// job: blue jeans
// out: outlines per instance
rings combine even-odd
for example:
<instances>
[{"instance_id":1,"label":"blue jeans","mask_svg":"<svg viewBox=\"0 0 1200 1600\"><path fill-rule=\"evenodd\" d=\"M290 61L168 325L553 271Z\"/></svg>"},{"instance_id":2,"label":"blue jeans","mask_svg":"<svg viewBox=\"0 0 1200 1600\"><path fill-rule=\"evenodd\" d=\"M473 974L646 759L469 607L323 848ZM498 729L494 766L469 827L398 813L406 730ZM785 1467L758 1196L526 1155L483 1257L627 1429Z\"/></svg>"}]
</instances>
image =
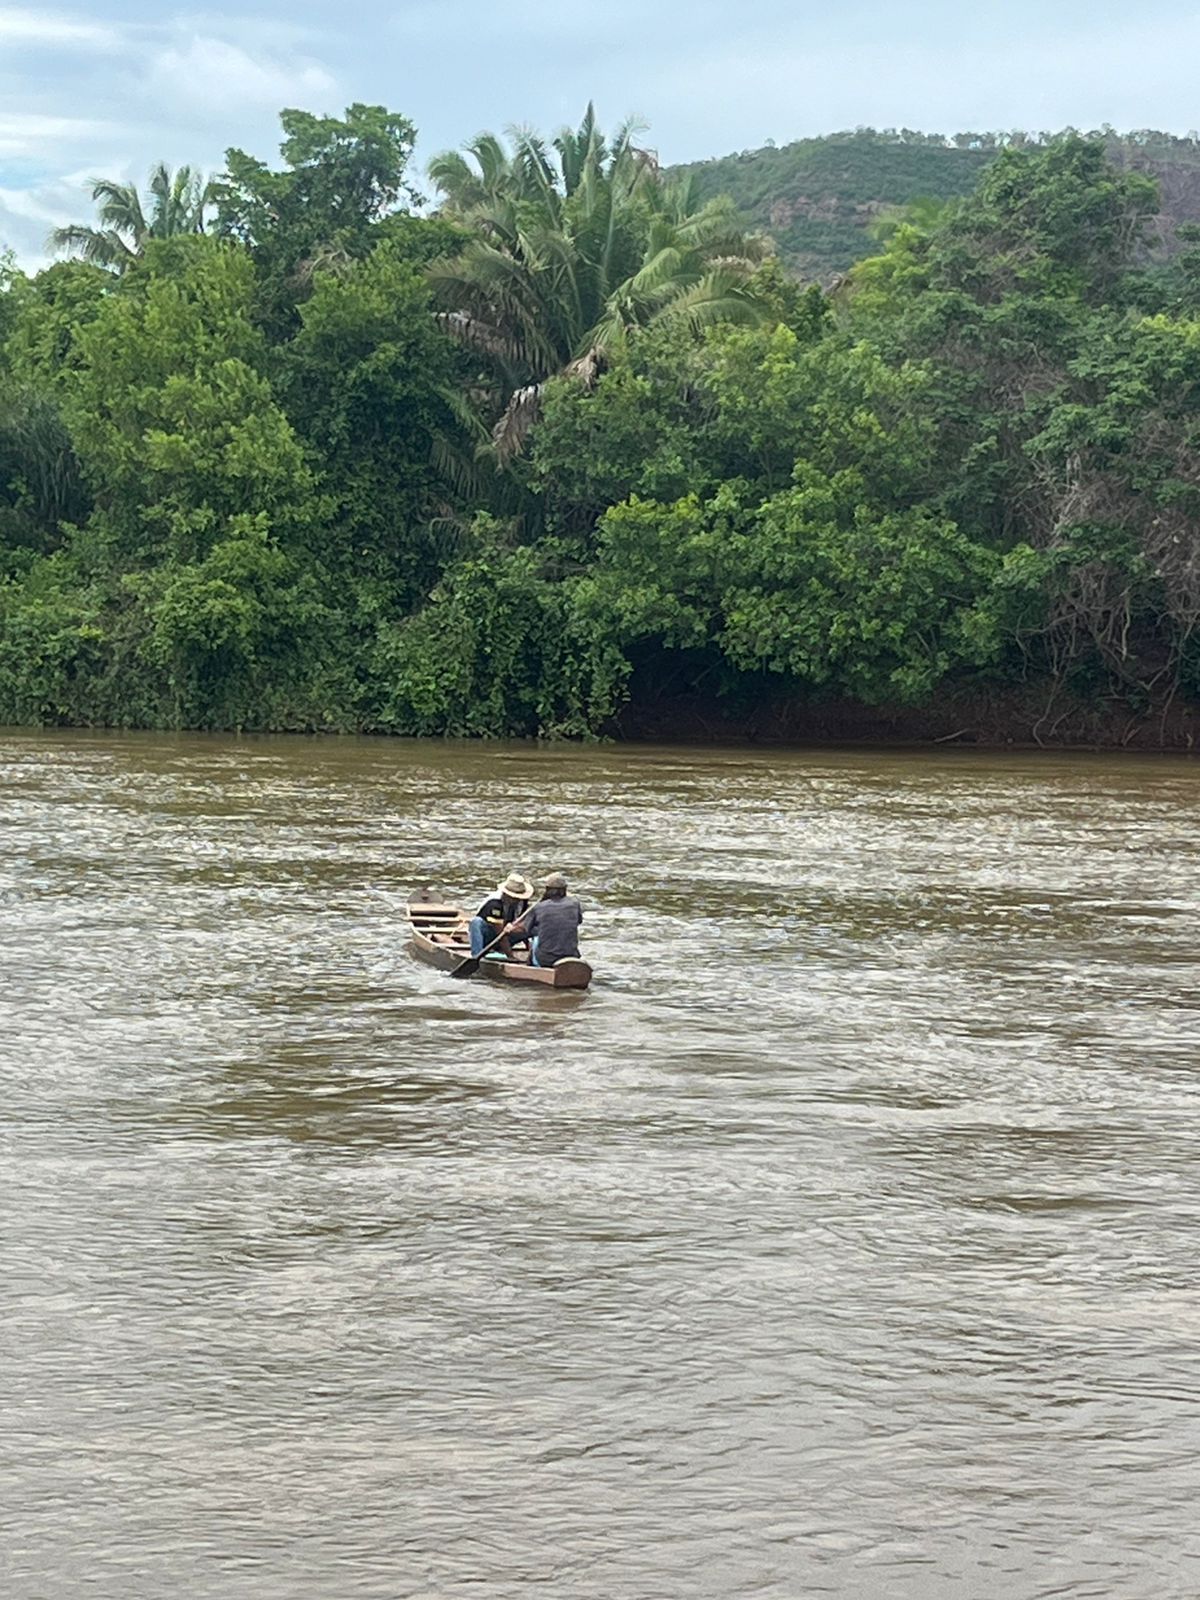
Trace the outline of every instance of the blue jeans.
<instances>
[{"instance_id":1,"label":"blue jeans","mask_svg":"<svg viewBox=\"0 0 1200 1600\"><path fill-rule=\"evenodd\" d=\"M469 924L471 955L476 958L497 936L497 931L481 917L475 916ZM510 937L510 944L514 949L528 942L524 935L518 932Z\"/></svg>"}]
</instances>

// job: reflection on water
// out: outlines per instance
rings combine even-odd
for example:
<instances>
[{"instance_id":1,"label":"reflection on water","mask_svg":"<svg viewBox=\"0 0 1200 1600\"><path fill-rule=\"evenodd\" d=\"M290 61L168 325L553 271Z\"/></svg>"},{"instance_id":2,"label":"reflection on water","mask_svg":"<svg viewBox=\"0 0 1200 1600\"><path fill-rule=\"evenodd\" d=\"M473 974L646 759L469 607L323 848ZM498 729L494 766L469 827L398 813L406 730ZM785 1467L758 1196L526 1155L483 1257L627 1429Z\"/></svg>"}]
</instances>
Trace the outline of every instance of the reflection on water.
<instances>
[{"instance_id":1,"label":"reflection on water","mask_svg":"<svg viewBox=\"0 0 1200 1600\"><path fill-rule=\"evenodd\" d=\"M0 747L0 1026L4 1058L0 1569L12 1600L87 1594L106 1600L274 1600L775 1597L1191 1600L1200 1590L1194 1471L1200 1440L1200 1301L1195 1288L1200 1158L1200 767L1145 760L466 746L387 742L9 735ZM584 895L596 984L586 996L454 982L409 960L387 894L432 880L453 895L478 895L508 868L568 870Z\"/></svg>"}]
</instances>

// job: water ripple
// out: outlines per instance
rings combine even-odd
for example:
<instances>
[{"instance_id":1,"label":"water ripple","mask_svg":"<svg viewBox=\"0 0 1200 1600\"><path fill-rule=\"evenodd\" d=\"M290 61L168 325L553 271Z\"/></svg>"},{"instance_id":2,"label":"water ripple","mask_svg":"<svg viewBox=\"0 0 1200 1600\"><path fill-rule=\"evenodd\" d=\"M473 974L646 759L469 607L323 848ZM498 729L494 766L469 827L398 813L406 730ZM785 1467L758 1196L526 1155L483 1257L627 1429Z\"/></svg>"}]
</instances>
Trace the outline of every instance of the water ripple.
<instances>
[{"instance_id":1,"label":"water ripple","mask_svg":"<svg viewBox=\"0 0 1200 1600\"><path fill-rule=\"evenodd\" d=\"M1200 1441L1200 1298L1196 1291L1200 982L1200 769L1137 759L605 749L13 734L0 747L0 1030L5 1069L0 1555L11 1600L86 1593L102 1600L449 1600L839 1596L839 1600L1189 1600L1200 1591L1194 1464ZM511 866L568 869L583 891L597 982L584 996L455 983L410 961L395 917L375 893L433 881L465 897Z\"/></svg>"}]
</instances>

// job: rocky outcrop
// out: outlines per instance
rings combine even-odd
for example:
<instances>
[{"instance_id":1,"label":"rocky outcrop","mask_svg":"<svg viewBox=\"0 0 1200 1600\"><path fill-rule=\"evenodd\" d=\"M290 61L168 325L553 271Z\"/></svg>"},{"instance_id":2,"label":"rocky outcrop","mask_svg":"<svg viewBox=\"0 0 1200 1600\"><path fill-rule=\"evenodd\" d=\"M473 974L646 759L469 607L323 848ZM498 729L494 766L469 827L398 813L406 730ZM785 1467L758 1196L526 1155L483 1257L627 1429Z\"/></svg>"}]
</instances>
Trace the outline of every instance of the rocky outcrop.
<instances>
[{"instance_id":1,"label":"rocky outcrop","mask_svg":"<svg viewBox=\"0 0 1200 1600\"><path fill-rule=\"evenodd\" d=\"M970 192L983 169L1003 144L1027 145L1041 141L1026 135L960 134L948 141L907 131L895 134L860 131L801 141L782 148L768 147L685 167L702 195L729 193L752 224L774 237L781 257L798 275L827 283L877 247L870 224L882 213L924 199L945 201ZM1162 209L1151 232L1153 252L1164 255L1176 247L1179 223L1200 221L1200 140L1146 132L1121 137L1101 129L1114 163L1149 174L1161 185Z\"/></svg>"}]
</instances>

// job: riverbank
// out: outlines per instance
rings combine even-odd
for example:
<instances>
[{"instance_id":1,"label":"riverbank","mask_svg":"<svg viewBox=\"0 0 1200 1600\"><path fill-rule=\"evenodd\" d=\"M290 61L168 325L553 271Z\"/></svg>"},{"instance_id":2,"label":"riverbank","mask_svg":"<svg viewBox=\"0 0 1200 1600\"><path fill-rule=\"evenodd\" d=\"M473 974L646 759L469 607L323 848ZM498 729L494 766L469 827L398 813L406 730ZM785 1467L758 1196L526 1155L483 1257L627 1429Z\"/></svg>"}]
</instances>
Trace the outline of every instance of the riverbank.
<instances>
[{"instance_id":1,"label":"riverbank","mask_svg":"<svg viewBox=\"0 0 1200 1600\"><path fill-rule=\"evenodd\" d=\"M1035 748L1190 753L1200 748L1200 705L1181 701L1144 713L1119 700L1083 700L1049 692L1042 683L1034 689L953 691L942 695L933 704L917 706L873 706L850 700L780 695L751 706L728 704L698 695L676 695L632 702L615 718L610 732L619 741L642 742L682 741L719 744L752 743L804 746L974 745L983 748Z\"/></svg>"},{"instance_id":2,"label":"riverbank","mask_svg":"<svg viewBox=\"0 0 1200 1600\"><path fill-rule=\"evenodd\" d=\"M928 705L872 704L845 698L764 689L761 683L727 694L668 688L663 692L636 676L628 702L598 731L603 740L619 744L758 744L797 748L974 746L983 749L1036 749L1191 754L1200 748L1200 702L1180 699L1141 710L1119 697L1085 699L1049 689L1045 682L999 687L973 685L948 688ZM100 731L178 734L394 738L424 737L486 742L497 738L572 743L573 736L529 726L492 734L467 727L429 733L351 715L317 723L302 716L272 715L266 705L263 716L235 725L206 725L67 716L43 721L0 718L0 731Z\"/></svg>"},{"instance_id":3,"label":"riverbank","mask_svg":"<svg viewBox=\"0 0 1200 1600\"><path fill-rule=\"evenodd\" d=\"M633 745L686 744L724 746L753 744L800 749L855 747L870 749L965 746L988 750L1030 750L1193 754L1200 750L1200 705L1182 702L1147 713L1136 712L1125 702L1048 701L1044 687L1028 695L955 692L928 706L874 706L849 700L781 696L751 705L688 693L631 701L601 730L605 742ZM238 737L362 738L407 740L417 735L369 726L316 726L298 721L230 727L170 727L97 721L34 723L0 722L0 733L97 732ZM435 742L493 743L493 737L454 733L432 737ZM533 732L502 736L520 742L534 739ZM573 743L577 741L548 737L542 743Z\"/></svg>"}]
</instances>

